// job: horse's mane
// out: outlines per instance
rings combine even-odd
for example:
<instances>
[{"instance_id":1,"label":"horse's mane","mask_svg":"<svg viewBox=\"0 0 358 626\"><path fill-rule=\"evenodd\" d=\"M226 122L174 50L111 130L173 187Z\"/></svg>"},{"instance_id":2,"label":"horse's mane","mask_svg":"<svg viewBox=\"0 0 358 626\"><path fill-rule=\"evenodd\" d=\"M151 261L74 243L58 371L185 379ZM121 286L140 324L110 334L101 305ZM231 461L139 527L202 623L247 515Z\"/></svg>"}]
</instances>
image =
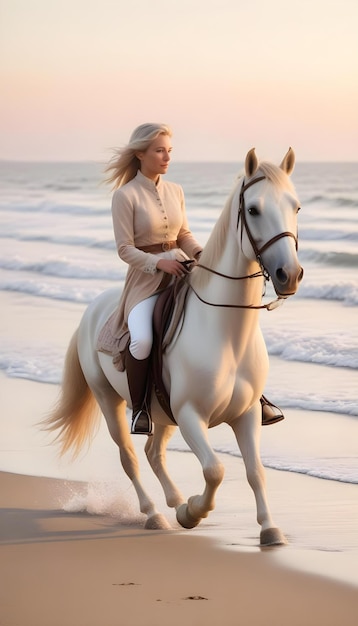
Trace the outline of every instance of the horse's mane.
<instances>
[{"instance_id":1,"label":"horse's mane","mask_svg":"<svg viewBox=\"0 0 358 626\"><path fill-rule=\"evenodd\" d=\"M214 267L222 255L229 227L232 201L238 185L237 183L231 193L227 200L223 210L213 229L209 238L202 252L200 259L200 264L210 267ZM206 285L210 277L210 273L199 269L200 270L193 272L192 281L198 288Z\"/></svg>"},{"instance_id":2,"label":"horse's mane","mask_svg":"<svg viewBox=\"0 0 358 626\"><path fill-rule=\"evenodd\" d=\"M204 248L200 259L200 263L208 267L214 267L220 259L223 252L229 228L232 202L235 194L245 175L245 172L240 172L234 186L226 202L222 212ZM283 170L278 166L266 161L262 161L253 178L263 175L271 183L279 189L285 187L289 191L294 192L294 187L291 180ZM192 279L193 284L197 287L203 287L208 283L210 276L209 272L199 270L194 272Z\"/></svg>"}]
</instances>

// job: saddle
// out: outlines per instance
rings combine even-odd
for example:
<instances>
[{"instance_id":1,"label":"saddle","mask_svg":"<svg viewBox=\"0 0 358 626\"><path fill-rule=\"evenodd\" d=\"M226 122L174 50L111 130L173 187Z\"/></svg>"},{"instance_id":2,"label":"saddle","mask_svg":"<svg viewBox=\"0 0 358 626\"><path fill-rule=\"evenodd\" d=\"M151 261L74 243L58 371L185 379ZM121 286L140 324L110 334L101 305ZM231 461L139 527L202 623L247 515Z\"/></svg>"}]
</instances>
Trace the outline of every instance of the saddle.
<instances>
[{"instance_id":1,"label":"saddle","mask_svg":"<svg viewBox=\"0 0 358 626\"><path fill-rule=\"evenodd\" d=\"M171 410L169 395L165 388L162 377L163 354L173 339L179 323L182 318L187 293L189 289L189 283L184 279L179 279L163 290L158 296L153 315L153 343L145 403L149 410L153 387L161 407L171 420L176 424ZM130 342L129 333L124 336L121 342L113 335L112 328L113 318L117 315L116 310L106 322L98 337L96 349L112 356L114 366L120 371L125 371L125 356L127 348Z\"/></svg>"},{"instance_id":2,"label":"saddle","mask_svg":"<svg viewBox=\"0 0 358 626\"><path fill-rule=\"evenodd\" d=\"M163 354L173 338L183 313L186 298L189 286L185 280L177 280L160 294L155 305L153 316L153 344L151 356L151 362L150 375L148 383L146 402L149 408L153 387L159 403L161 407L175 425L176 423L170 405L170 397L164 385L162 376L163 358Z\"/></svg>"}]
</instances>

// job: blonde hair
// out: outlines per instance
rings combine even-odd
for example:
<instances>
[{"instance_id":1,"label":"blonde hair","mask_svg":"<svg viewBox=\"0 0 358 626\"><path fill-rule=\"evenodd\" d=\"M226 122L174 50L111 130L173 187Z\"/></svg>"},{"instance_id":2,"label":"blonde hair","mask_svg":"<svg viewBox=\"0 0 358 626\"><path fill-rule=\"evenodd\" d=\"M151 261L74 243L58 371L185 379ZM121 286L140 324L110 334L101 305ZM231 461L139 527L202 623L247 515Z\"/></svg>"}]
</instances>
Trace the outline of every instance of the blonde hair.
<instances>
[{"instance_id":1,"label":"blonde hair","mask_svg":"<svg viewBox=\"0 0 358 626\"><path fill-rule=\"evenodd\" d=\"M159 123L144 123L136 128L130 137L129 143L125 146L114 150L114 154L104 171L109 174L105 180L108 183L114 183L113 188L117 189L134 178L140 168L140 162L136 155L139 152L145 152L153 141L161 134L171 137L172 133L171 129L167 124Z\"/></svg>"}]
</instances>

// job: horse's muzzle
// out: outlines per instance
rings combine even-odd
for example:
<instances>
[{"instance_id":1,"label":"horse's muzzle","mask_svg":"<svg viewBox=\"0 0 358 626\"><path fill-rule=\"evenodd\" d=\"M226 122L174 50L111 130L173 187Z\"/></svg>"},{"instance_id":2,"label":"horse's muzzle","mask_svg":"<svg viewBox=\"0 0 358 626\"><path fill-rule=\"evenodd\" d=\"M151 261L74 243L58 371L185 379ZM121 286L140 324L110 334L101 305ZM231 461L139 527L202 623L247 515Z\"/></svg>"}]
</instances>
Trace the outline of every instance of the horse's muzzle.
<instances>
[{"instance_id":1,"label":"horse's muzzle","mask_svg":"<svg viewBox=\"0 0 358 626\"><path fill-rule=\"evenodd\" d=\"M275 291L277 295L285 298L295 294L303 277L304 271L302 267L299 265L297 271L289 271L282 267L277 269L274 276L272 274L271 277Z\"/></svg>"}]
</instances>

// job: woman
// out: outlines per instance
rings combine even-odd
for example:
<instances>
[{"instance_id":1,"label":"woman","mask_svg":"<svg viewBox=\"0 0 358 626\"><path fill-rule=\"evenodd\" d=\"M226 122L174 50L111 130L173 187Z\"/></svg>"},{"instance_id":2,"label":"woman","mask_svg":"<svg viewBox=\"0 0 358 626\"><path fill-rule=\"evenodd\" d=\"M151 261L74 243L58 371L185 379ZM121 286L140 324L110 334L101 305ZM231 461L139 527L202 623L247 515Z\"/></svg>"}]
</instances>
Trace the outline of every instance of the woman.
<instances>
[{"instance_id":1,"label":"woman","mask_svg":"<svg viewBox=\"0 0 358 626\"><path fill-rule=\"evenodd\" d=\"M119 357L113 360L118 369L126 369L133 410L131 430L133 434L152 434L152 424L148 409L145 405L146 390L152 343L152 314L158 294L173 280L190 271L181 262L191 259L198 261L202 248L190 231L187 220L183 190L179 185L162 179L168 168L171 156L171 129L165 124L145 123L135 129L127 146L116 151L106 170L109 174L107 181L115 184L112 202L112 214L114 231L118 254L129 265L124 288L118 309L112 321L112 332L117 340ZM263 424L274 423L283 419L282 412L262 396Z\"/></svg>"},{"instance_id":2,"label":"woman","mask_svg":"<svg viewBox=\"0 0 358 626\"><path fill-rule=\"evenodd\" d=\"M202 248L190 231L187 220L183 190L179 185L162 179L168 168L171 156L171 129L165 124L146 123L135 129L127 146L117 151L106 170L110 173L107 181L115 184L112 205L113 225L118 254L129 265L124 289L114 321L114 333L121 345L129 334L130 342L125 351L125 365L133 409L131 433L151 434L152 426L150 415L144 404L152 343L152 314L158 294L175 278L189 272L181 262L190 259L199 259Z\"/></svg>"}]
</instances>

